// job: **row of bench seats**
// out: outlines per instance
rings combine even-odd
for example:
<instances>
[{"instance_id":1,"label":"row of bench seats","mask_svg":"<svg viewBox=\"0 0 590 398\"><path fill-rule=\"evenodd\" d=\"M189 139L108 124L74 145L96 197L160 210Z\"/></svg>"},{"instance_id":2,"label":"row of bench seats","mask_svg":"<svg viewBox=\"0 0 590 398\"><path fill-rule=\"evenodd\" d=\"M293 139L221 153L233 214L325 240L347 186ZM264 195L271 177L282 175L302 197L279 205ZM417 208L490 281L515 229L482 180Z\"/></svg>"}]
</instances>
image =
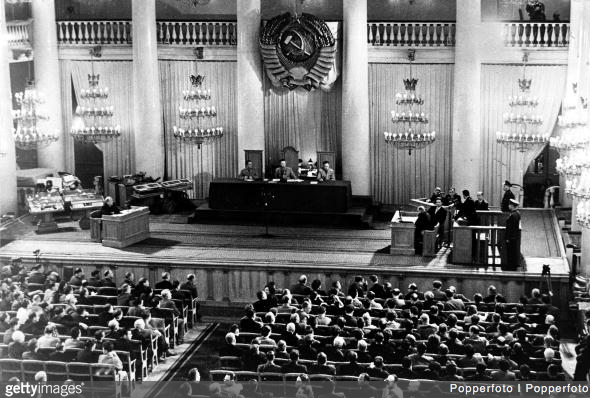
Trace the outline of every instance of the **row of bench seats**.
<instances>
[{"instance_id":1,"label":"row of bench seats","mask_svg":"<svg viewBox=\"0 0 590 398\"><path fill-rule=\"evenodd\" d=\"M226 374L232 374L238 382L245 384L251 379L257 380L258 384L258 392L263 394L268 393L272 393L276 397L294 397L297 391L296 381L300 374L298 373L289 373L285 374L275 373L263 373L244 371L212 370L210 373L212 381L221 382ZM326 380L333 380L336 384L336 392L342 392L347 397L354 397L359 396L359 389L357 381L357 376L334 376L318 374L309 375L311 385L315 396L320 395L327 386ZM408 380L410 379L399 378L397 385L405 392L410 390L410 385L412 381L419 383L418 392L425 394L432 393L432 396L441 396L441 391L435 388L445 389L440 381L436 381L425 379ZM378 388L382 388L386 385L382 379L371 378L371 385ZM476 368L465 368L461 370L463 377L468 377L476 373ZM474 385L489 385L489 382L468 382L465 384ZM520 379L520 371L515 371L516 377ZM531 372L531 377L537 378L536 372Z\"/></svg>"},{"instance_id":2,"label":"row of bench seats","mask_svg":"<svg viewBox=\"0 0 590 398\"><path fill-rule=\"evenodd\" d=\"M16 377L22 381L34 382L35 374L40 371L44 371L47 375L48 381L55 384L70 379L75 381L84 382L84 389L83 396L93 398L108 396L116 398L121 398L121 382L118 377L115 367L111 365L101 364L93 364L74 362L69 363L53 361L21 360L2 358L0 361L0 379L4 382L8 381L11 377ZM102 371L100 376L97 375L98 371Z\"/></svg>"},{"instance_id":3,"label":"row of bench seats","mask_svg":"<svg viewBox=\"0 0 590 398\"><path fill-rule=\"evenodd\" d=\"M140 341L134 340L129 340L130 351L116 351L124 365L125 370L129 373L133 373L133 382L137 379L142 380L146 378L153 367L159 365L158 356L158 350L157 337L151 339L151 346L152 356L148 355L150 350L144 349ZM69 348L64 351L69 357L67 362L74 361L77 357L78 352L83 350L80 348ZM55 352L55 348L39 348L38 355L43 358L48 358L51 353ZM0 358L7 358L8 344L0 344ZM110 341L117 347L118 340L105 338L104 342ZM80 337L81 341L94 340L90 337ZM102 351L95 351L97 361ZM69 336L59 336L63 341ZM135 372L136 366L139 367L140 373Z\"/></svg>"},{"instance_id":4,"label":"row of bench seats","mask_svg":"<svg viewBox=\"0 0 590 398\"><path fill-rule=\"evenodd\" d=\"M243 366L242 358L234 356L220 356L217 367L221 370L230 370L234 371L244 369ZM536 371L546 371L547 367L544 358L530 358L529 363L530 368ZM402 365L399 363L384 363L384 369L390 373L396 373L396 370L402 369ZM342 362L328 361L327 363L334 366L337 374L340 374L341 367L348 364L350 362ZM304 365L307 367L316 364L316 360L299 359L298 363ZM288 359L276 358L274 361L276 365L281 366L286 364L290 361ZM427 369L427 366L417 365L411 368L418 373ZM450 354L446 356L451 360L456 362L464 355L456 355ZM488 365L488 369L493 369L486 356L483 357L484 362ZM425 354L428 356L432 357L436 360L440 356L437 354ZM362 366L369 367L371 363L358 363ZM555 358L554 363L556 364L560 364L561 360Z\"/></svg>"}]
</instances>

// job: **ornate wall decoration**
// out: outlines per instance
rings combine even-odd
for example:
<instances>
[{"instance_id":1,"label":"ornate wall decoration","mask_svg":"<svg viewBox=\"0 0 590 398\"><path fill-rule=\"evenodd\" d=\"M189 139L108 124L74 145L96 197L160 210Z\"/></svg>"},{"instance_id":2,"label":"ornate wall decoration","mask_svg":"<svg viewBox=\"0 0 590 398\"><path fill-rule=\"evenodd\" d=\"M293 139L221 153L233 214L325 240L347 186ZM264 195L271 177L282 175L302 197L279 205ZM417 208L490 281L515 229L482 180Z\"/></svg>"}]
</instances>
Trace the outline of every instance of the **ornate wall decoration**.
<instances>
[{"instance_id":1,"label":"ornate wall decoration","mask_svg":"<svg viewBox=\"0 0 590 398\"><path fill-rule=\"evenodd\" d=\"M336 41L330 29L324 21L312 15L304 13L299 16L293 16L287 12L268 21L261 30L259 41L262 56L266 72L273 85L286 87L292 90L302 87L309 91L319 88L327 78L333 66L336 55Z\"/></svg>"}]
</instances>

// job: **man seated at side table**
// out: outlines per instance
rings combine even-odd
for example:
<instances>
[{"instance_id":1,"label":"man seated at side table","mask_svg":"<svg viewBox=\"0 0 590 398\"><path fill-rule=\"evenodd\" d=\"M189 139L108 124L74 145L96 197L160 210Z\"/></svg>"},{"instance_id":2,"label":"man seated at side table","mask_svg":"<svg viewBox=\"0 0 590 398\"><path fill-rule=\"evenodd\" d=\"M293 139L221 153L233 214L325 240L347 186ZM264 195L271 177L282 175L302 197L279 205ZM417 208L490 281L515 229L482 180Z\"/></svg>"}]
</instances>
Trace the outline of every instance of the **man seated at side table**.
<instances>
[{"instance_id":1,"label":"man seated at side table","mask_svg":"<svg viewBox=\"0 0 590 398\"><path fill-rule=\"evenodd\" d=\"M250 160L246 160L246 167L240 171L238 178L249 181L258 180L259 178L259 174L257 169L253 167L253 162Z\"/></svg>"},{"instance_id":2,"label":"man seated at side table","mask_svg":"<svg viewBox=\"0 0 590 398\"><path fill-rule=\"evenodd\" d=\"M335 173L333 169L331 169L328 161L324 161L322 164L322 168L318 170L317 180L320 182L329 181L335 181Z\"/></svg>"},{"instance_id":3,"label":"man seated at side table","mask_svg":"<svg viewBox=\"0 0 590 398\"><path fill-rule=\"evenodd\" d=\"M120 212L119 208L115 205L113 200L112 197L108 196L104 199L104 203L101 209L101 216L107 215L120 214Z\"/></svg>"},{"instance_id":4,"label":"man seated at side table","mask_svg":"<svg viewBox=\"0 0 590 398\"><path fill-rule=\"evenodd\" d=\"M279 167L275 169L274 177L278 179L284 180L293 179L297 179L297 177L291 168L286 165L286 163L285 159L281 159L280 161L280 165Z\"/></svg>"}]
</instances>

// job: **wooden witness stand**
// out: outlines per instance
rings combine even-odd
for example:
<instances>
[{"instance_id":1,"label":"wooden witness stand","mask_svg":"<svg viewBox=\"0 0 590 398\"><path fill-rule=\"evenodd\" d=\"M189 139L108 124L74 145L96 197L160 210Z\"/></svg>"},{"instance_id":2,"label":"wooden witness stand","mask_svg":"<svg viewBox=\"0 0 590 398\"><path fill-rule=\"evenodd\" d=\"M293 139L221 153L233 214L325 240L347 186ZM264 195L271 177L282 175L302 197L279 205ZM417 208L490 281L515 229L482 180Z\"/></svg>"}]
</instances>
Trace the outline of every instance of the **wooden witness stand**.
<instances>
[{"instance_id":1,"label":"wooden witness stand","mask_svg":"<svg viewBox=\"0 0 590 398\"><path fill-rule=\"evenodd\" d=\"M396 211L391 221L391 245L390 254L399 255L415 255L414 241L415 221L419 212L414 212ZM425 230L423 238L423 252L422 256L429 257L434 257L436 254L436 243L437 235L436 231Z\"/></svg>"},{"instance_id":2,"label":"wooden witness stand","mask_svg":"<svg viewBox=\"0 0 590 398\"><path fill-rule=\"evenodd\" d=\"M101 218L91 218L91 238L97 242L102 242L103 246L118 248L123 248L149 238L149 209L146 207L133 207L129 210L123 210L121 214L113 215L106 215Z\"/></svg>"}]
</instances>

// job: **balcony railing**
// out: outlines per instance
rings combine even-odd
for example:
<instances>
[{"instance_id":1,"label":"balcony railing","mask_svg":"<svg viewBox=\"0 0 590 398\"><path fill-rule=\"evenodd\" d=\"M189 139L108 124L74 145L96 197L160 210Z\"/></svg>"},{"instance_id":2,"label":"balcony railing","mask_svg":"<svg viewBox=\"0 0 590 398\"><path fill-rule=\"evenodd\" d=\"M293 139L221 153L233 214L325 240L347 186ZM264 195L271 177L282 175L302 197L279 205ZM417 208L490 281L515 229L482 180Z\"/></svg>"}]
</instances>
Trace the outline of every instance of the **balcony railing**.
<instances>
[{"instance_id":1,"label":"balcony railing","mask_svg":"<svg viewBox=\"0 0 590 398\"><path fill-rule=\"evenodd\" d=\"M237 39L237 23L230 21L217 22L213 21L201 22L179 22L157 21L157 36L158 44L181 45L226 46L236 45ZM57 21L58 43L64 45L82 45L86 44L115 45L129 45L132 41L132 28L131 21Z\"/></svg>"},{"instance_id":2,"label":"balcony railing","mask_svg":"<svg viewBox=\"0 0 590 398\"><path fill-rule=\"evenodd\" d=\"M181 45L213 45L232 46L237 44L237 22L226 21L222 22L177 22L157 21L157 31L158 43L162 44Z\"/></svg>"},{"instance_id":3,"label":"balcony railing","mask_svg":"<svg viewBox=\"0 0 590 398\"><path fill-rule=\"evenodd\" d=\"M32 22L32 20L28 20L24 21L9 21L7 24L8 44L10 48L21 48L26 47L30 48L30 34L29 30Z\"/></svg>"},{"instance_id":4,"label":"balcony railing","mask_svg":"<svg viewBox=\"0 0 590 398\"><path fill-rule=\"evenodd\" d=\"M102 44L119 45L126 45L131 44L131 21L119 20L117 21L57 21L58 44L67 45Z\"/></svg>"},{"instance_id":5,"label":"balcony railing","mask_svg":"<svg viewBox=\"0 0 590 398\"><path fill-rule=\"evenodd\" d=\"M509 22L503 24L503 35L505 46L510 47L565 47L569 46L570 27L569 23L563 22L545 22L541 23L531 22Z\"/></svg>"},{"instance_id":6,"label":"balcony railing","mask_svg":"<svg viewBox=\"0 0 590 398\"><path fill-rule=\"evenodd\" d=\"M368 33L368 43L373 46L416 47L453 47L455 44L455 31L456 27L455 23L431 22L370 22L367 27Z\"/></svg>"}]
</instances>

